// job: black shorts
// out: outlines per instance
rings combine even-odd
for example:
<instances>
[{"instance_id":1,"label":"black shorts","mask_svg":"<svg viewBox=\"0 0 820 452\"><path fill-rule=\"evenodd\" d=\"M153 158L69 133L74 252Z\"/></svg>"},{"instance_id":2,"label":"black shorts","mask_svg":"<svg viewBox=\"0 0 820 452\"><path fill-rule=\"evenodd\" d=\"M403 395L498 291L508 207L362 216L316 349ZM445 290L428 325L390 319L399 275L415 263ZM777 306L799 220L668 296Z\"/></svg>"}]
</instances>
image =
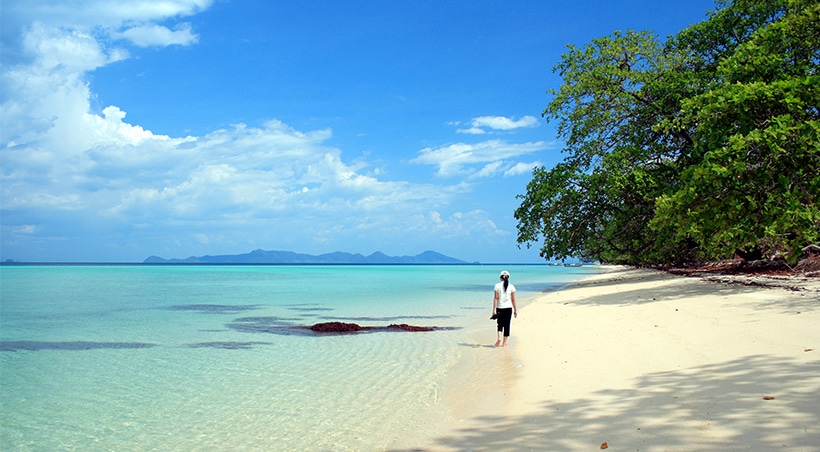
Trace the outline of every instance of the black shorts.
<instances>
[{"instance_id":1,"label":"black shorts","mask_svg":"<svg viewBox=\"0 0 820 452\"><path fill-rule=\"evenodd\" d=\"M497 331L502 332L503 330L503 336L508 337L510 334L510 326L513 313L513 308L497 308Z\"/></svg>"}]
</instances>

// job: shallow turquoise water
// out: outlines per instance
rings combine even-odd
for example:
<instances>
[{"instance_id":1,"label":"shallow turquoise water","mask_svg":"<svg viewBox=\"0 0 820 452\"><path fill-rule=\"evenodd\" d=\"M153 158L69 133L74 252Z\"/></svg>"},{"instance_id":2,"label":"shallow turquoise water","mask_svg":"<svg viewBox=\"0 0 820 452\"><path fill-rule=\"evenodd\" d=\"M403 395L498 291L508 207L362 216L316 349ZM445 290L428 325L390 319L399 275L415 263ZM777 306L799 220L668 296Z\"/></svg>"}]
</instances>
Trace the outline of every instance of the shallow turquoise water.
<instances>
[{"instance_id":1,"label":"shallow turquoise water","mask_svg":"<svg viewBox=\"0 0 820 452\"><path fill-rule=\"evenodd\" d=\"M0 413L0 450L287 450L381 450L409 429L420 428L444 415L439 394L444 376L460 357L468 332L478 325L492 327L486 319L491 309L492 287L502 266L0 266ZM598 271L594 267L507 266L522 299ZM319 337L291 327L328 321L354 322L364 326L385 326L392 323L442 327L433 333L373 332Z\"/></svg>"}]
</instances>

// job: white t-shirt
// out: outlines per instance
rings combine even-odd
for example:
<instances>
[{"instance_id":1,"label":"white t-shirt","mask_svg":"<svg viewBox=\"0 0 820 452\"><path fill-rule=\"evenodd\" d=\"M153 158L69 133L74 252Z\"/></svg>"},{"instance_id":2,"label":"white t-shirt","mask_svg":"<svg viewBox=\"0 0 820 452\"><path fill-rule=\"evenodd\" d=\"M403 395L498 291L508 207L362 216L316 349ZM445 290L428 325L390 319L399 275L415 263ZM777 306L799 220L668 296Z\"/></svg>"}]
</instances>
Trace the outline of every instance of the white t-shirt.
<instances>
[{"instance_id":1,"label":"white t-shirt","mask_svg":"<svg viewBox=\"0 0 820 452\"><path fill-rule=\"evenodd\" d=\"M506 293L504 290L504 285L503 281L496 284L494 290L498 295L498 299L497 308L512 308L511 294L516 291L515 286L511 283L509 283Z\"/></svg>"}]
</instances>

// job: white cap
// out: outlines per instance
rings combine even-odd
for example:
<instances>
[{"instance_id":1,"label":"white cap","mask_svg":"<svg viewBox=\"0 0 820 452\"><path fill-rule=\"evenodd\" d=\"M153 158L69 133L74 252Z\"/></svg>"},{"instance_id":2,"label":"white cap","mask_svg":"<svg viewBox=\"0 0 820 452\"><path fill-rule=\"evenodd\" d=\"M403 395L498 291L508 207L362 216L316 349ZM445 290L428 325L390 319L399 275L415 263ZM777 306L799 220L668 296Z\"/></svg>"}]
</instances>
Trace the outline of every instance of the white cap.
<instances>
[{"instance_id":1,"label":"white cap","mask_svg":"<svg viewBox=\"0 0 820 452\"><path fill-rule=\"evenodd\" d=\"M500 275L500 277L505 277L503 276L509 277L510 275L508 271L504 270L503 270Z\"/></svg>"}]
</instances>

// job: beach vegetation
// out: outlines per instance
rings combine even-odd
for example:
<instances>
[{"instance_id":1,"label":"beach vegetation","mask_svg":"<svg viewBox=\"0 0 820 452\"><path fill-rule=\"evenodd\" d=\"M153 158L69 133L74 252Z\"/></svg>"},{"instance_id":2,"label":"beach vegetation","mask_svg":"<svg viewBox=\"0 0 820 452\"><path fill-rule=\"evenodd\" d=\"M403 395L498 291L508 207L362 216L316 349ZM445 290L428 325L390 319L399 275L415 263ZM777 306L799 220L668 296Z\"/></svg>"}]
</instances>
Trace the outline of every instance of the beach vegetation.
<instances>
[{"instance_id":1,"label":"beach vegetation","mask_svg":"<svg viewBox=\"0 0 820 452\"><path fill-rule=\"evenodd\" d=\"M820 2L805 0L719 0L706 19L662 41L651 31L618 31L579 47L571 44L554 70L564 79L560 87L550 90L551 99L542 116L556 122L558 136L564 140L564 159L552 168L537 167L516 211L519 246L541 242L540 255L546 259L575 257L635 265L658 264L680 265L735 256L797 260L802 248L820 238Z\"/></svg>"}]
</instances>

